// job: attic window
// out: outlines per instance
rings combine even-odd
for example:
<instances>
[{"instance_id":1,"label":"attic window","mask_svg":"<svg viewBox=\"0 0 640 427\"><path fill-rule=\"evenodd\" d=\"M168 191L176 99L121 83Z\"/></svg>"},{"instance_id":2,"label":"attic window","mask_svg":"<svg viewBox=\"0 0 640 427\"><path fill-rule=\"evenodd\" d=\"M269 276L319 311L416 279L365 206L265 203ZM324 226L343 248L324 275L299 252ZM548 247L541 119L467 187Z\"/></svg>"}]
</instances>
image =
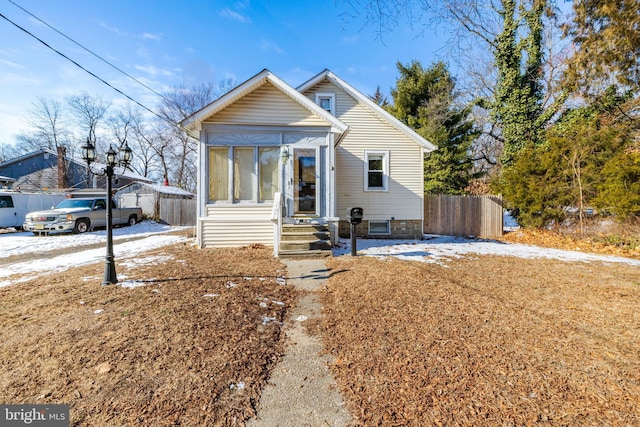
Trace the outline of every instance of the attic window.
<instances>
[{"instance_id":1,"label":"attic window","mask_svg":"<svg viewBox=\"0 0 640 427\"><path fill-rule=\"evenodd\" d=\"M335 115L335 94L329 93L317 93L316 96L316 102L322 109L326 110L329 114Z\"/></svg>"}]
</instances>

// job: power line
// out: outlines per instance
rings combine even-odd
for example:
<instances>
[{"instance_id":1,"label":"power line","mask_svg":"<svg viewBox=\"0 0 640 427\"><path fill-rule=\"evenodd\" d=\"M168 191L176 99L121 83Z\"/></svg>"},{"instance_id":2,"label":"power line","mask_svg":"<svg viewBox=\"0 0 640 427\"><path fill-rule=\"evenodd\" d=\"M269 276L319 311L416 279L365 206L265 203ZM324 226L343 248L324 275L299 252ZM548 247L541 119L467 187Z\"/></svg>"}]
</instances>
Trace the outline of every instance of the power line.
<instances>
[{"instance_id":1,"label":"power line","mask_svg":"<svg viewBox=\"0 0 640 427\"><path fill-rule=\"evenodd\" d=\"M117 88L112 85L105 80L89 70L85 68L74 60L64 54L51 46L41 39L0 13L0 17L4 19L19 29L35 39L51 50L69 61L78 67L114 90L150 113L173 126L177 126L178 125L167 118L160 115Z\"/></svg>"},{"instance_id":2,"label":"power line","mask_svg":"<svg viewBox=\"0 0 640 427\"><path fill-rule=\"evenodd\" d=\"M11 3L35 19L54 31L73 43L92 55L111 67L124 75L165 100L165 101L172 102L163 95L147 85L111 63L81 44L60 31L43 20L16 3L12 0L7 0Z\"/></svg>"}]
</instances>

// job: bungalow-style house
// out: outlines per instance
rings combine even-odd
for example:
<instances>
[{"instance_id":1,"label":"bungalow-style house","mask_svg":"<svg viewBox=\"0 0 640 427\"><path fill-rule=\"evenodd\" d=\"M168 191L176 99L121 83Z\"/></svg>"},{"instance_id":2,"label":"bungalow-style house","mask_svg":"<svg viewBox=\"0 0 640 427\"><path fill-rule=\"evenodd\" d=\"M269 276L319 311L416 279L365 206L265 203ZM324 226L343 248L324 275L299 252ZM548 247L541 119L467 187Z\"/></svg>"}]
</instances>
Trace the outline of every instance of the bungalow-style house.
<instances>
[{"instance_id":1,"label":"bungalow-style house","mask_svg":"<svg viewBox=\"0 0 640 427\"><path fill-rule=\"evenodd\" d=\"M23 190L42 190L47 189L74 190L87 188L88 181L90 188L100 187L105 189L106 183L106 177L93 174L89 178L87 174L87 166L85 162L66 155L65 147L58 147L57 151L43 149L0 163L0 174L14 179L13 187ZM130 171L125 171L120 174L119 167L116 171L117 187L123 186L135 181L152 182L152 181ZM103 170L105 166L98 163L92 163L92 171Z\"/></svg>"},{"instance_id":2,"label":"bungalow-style house","mask_svg":"<svg viewBox=\"0 0 640 427\"><path fill-rule=\"evenodd\" d=\"M350 207L363 208L363 219L356 229L359 236L420 239L423 234L423 157L436 147L384 110L362 93L327 69L295 89L266 69L256 75L186 119L180 125L199 141L199 168L197 238L200 247L239 246L254 243L273 245L275 254L284 254L297 249L327 249L321 242L325 236L335 245L338 235L348 237L350 228L348 220Z\"/></svg>"}]
</instances>

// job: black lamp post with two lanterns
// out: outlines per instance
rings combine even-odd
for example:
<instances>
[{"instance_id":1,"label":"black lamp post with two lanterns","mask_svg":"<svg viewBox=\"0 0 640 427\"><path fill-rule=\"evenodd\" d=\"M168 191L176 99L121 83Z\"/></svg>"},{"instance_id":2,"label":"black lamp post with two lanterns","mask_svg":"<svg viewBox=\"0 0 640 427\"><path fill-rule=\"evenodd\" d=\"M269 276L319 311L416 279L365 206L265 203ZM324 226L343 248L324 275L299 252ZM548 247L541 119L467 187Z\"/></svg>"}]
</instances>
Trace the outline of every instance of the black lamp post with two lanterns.
<instances>
[{"instance_id":1,"label":"black lamp post with two lanterns","mask_svg":"<svg viewBox=\"0 0 640 427\"><path fill-rule=\"evenodd\" d=\"M106 221L107 243L104 274L102 285L114 284L118 283L114 261L112 227L112 179L114 175L114 170L117 165L127 169L131 162L132 158L132 150L125 141L122 147L116 152L111 145L106 153L106 167L99 174L107 177L106 202L107 207L106 214ZM86 143L82 147L82 158L87 164L89 172L91 173L91 163L96 161L96 150L94 145L87 139Z\"/></svg>"}]
</instances>

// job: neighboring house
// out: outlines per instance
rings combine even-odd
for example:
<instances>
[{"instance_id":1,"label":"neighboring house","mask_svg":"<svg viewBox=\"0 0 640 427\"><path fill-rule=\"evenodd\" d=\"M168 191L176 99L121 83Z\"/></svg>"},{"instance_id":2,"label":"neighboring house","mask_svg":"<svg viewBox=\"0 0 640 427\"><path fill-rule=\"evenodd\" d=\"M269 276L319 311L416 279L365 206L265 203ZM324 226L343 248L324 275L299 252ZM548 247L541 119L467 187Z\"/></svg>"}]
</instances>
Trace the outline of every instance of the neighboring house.
<instances>
[{"instance_id":1,"label":"neighboring house","mask_svg":"<svg viewBox=\"0 0 640 427\"><path fill-rule=\"evenodd\" d=\"M357 229L360 236L422 239L424 207L423 190L423 157L437 148L327 69L295 89L266 69L259 73L182 122L186 131L199 140L199 171L197 236L200 247L236 246L254 243L274 245L277 254L282 228L273 223L327 225L333 244L339 236L349 235L348 207L361 207L364 211L364 219Z\"/></svg>"},{"instance_id":2,"label":"neighboring house","mask_svg":"<svg viewBox=\"0 0 640 427\"><path fill-rule=\"evenodd\" d=\"M54 189L67 190L87 188L88 177L86 163L82 160L78 160L65 154L64 147L59 147L58 151L44 149L0 163L0 175L5 175L15 180L12 187L24 190L33 190ZM137 181L153 182L129 170L122 174L115 174L118 182L115 188ZM89 187L106 187L106 182L103 176L91 174ZM105 166L94 162L91 167L93 171L103 171Z\"/></svg>"},{"instance_id":3,"label":"neighboring house","mask_svg":"<svg viewBox=\"0 0 640 427\"><path fill-rule=\"evenodd\" d=\"M155 218L173 225L174 218L164 217L170 213L167 213L162 209L163 205L163 201L172 200L188 200L188 202L174 204L177 210L186 214L180 216L180 224L175 225L183 225L187 223L195 225L195 200L196 195L177 187L137 182L133 183L121 188L116 192L116 196L121 206L130 207L141 207L145 216ZM181 218L191 213L192 218ZM165 202L165 206L170 204Z\"/></svg>"},{"instance_id":4,"label":"neighboring house","mask_svg":"<svg viewBox=\"0 0 640 427\"><path fill-rule=\"evenodd\" d=\"M12 187L14 182L15 182L15 179L5 176L0 176L0 188L10 188Z\"/></svg>"}]
</instances>

